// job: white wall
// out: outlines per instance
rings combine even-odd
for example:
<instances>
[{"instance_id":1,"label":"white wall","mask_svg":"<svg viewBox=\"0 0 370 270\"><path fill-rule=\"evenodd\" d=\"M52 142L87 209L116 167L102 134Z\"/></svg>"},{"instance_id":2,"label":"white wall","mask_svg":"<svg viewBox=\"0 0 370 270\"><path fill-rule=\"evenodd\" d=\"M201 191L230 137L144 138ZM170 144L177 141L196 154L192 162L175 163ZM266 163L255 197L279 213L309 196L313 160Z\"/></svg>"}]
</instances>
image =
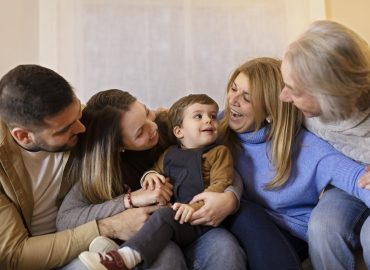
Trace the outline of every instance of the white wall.
<instances>
[{"instance_id":1,"label":"white wall","mask_svg":"<svg viewBox=\"0 0 370 270\"><path fill-rule=\"evenodd\" d=\"M162 105L167 106L184 94L198 92L206 92L215 98L219 103L223 103L224 91L227 80L233 69L246 60L258 56L280 57L289 40L303 30L310 20L310 1L278 0L161 0L152 1L148 0L79 0L64 0L57 3L57 21L56 30L51 33L52 40L56 40L57 50L53 65L72 82L83 102L100 89L117 88L129 90L141 100L153 107ZM40 52L40 57L47 59Z\"/></svg>"},{"instance_id":2,"label":"white wall","mask_svg":"<svg viewBox=\"0 0 370 270\"><path fill-rule=\"evenodd\" d=\"M0 77L11 68L22 63L38 63L38 13L38 0L0 0Z\"/></svg>"},{"instance_id":3,"label":"white wall","mask_svg":"<svg viewBox=\"0 0 370 270\"><path fill-rule=\"evenodd\" d=\"M325 0L122 0L0 0L0 33L4 33L9 43L0 53L0 70L1 74L16 64L32 62L41 64L52 68L67 78L75 88L78 95L84 103L94 93L102 89L115 88L129 90L141 100L153 107L160 106L168 106L177 98L190 92L206 92L216 99L219 103L223 103L226 82L231 72L240 64L250 58L261 56L281 57L287 44L307 27L311 20L323 17L325 6ZM17 22L10 25L12 20Z\"/></svg>"},{"instance_id":4,"label":"white wall","mask_svg":"<svg viewBox=\"0 0 370 270\"><path fill-rule=\"evenodd\" d=\"M370 0L354 0L350 1L346 0L326 0L327 18L331 20L337 21L351 28L361 35L370 45Z\"/></svg>"}]
</instances>

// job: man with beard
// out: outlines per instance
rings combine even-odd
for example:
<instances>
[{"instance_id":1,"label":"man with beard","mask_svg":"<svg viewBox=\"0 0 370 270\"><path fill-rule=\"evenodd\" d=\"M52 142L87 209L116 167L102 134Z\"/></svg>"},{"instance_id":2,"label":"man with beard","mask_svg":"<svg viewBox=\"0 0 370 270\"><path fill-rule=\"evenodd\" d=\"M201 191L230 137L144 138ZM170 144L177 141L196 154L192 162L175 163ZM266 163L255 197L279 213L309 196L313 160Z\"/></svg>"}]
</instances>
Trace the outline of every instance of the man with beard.
<instances>
[{"instance_id":1,"label":"man with beard","mask_svg":"<svg viewBox=\"0 0 370 270\"><path fill-rule=\"evenodd\" d=\"M83 269L76 256L83 251L88 249L90 242L99 235L127 240L129 234L143 224L150 213L155 210L158 206L150 206L146 208L130 209L108 218L91 221L74 229L57 232L55 222L59 203L73 183L62 182L63 169L68 157L68 151L76 145L79 134L85 132L85 126L80 122L81 114L81 105L71 86L65 79L55 72L47 68L36 65L20 65L6 73L0 81L0 265L0 269L50 269L68 265L58 269ZM176 264L173 269L180 269ZM172 252L172 256L179 255Z\"/></svg>"}]
</instances>

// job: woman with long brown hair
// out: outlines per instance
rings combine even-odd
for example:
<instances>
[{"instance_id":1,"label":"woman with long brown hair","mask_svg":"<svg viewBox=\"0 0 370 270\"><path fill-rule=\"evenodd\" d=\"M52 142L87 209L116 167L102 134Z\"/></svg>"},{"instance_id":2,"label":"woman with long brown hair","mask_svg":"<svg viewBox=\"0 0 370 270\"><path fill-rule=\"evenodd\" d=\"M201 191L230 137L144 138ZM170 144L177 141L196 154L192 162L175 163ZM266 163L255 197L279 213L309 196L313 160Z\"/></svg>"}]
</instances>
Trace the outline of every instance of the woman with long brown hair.
<instances>
[{"instance_id":1,"label":"woman with long brown hair","mask_svg":"<svg viewBox=\"0 0 370 270\"><path fill-rule=\"evenodd\" d=\"M154 163L167 146L176 142L169 125L166 111L156 114L127 92L115 89L99 92L89 100L83 112L81 120L86 126L86 131L80 139L76 149L72 152L65 170L63 177L76 184L64 200L58 214L57 225L58 229L73 228L79 224L94 220L100 220L104 218L124 211L127 215L125 219L120 222L127 222L127 231L117 234L107 235L124 241L130 238L141 228L151 212L158 208L157 204L163 204L169 201L172 191L172 185L167 183L154 190L140 188L139 180L143 173L152 167ZM245 257L236 240L229 232L221 228L216 228L203 235L195 242L184 250L188 265L187 267L178 247L171 242L150 269L183 269L197 267L204 269L245 269ZM213 201L218 200L218 205L205 201L206 209L212 209L212 219L205 215L206 221L202 224L213 225L214 220L221 220L234 211L237 204L237 196L229 190L223 193L210 195Z\"/></svg>"}]
</instances>

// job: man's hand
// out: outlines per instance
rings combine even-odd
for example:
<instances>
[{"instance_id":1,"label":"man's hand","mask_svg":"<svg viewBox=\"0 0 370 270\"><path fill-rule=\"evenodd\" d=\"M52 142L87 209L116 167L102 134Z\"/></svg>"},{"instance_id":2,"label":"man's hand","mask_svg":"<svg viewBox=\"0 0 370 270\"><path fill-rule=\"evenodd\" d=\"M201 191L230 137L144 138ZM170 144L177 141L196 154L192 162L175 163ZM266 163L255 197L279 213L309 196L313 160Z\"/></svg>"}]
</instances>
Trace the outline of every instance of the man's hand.
<instances>
[{"instance_id":1,"label":"man's hand","mask_svg":"<svg viewBox=\"0 0 370 270\"><path fill-rule=\"evenodd\" d=\"M128 209L122 212L111 217L99 220L97 222L100 234L100 235L112 238L120 239L124 241L128 240L138 231L139 231L144 224L148 219L151 213L158 209L158 206L154 205L145 207Z\"/></svg>"},{"instance_id":2,"label":"man's hand","mask_svg":"<svg viewBox=\"0 0 370 270\"><path fill-rule=\"evenodd\" d=\"M195 210L193 210L195 209L188 204L176 203L172 206L172 209L176 211L175 218L175 220L178 220L180 224L182 224L190 221L193 214Z\"/></svg>"},{"instance_id":3,"label":"man's hand","mask_svg":"<svg viewBox=\"0 0 370 270\"><path fill-rule=\"evenodd\" d=\"M238 202L236 197L233 192L215 193L217 192L204 192L197 195L193 198L189 204L191 204L199 201L203 201L204 205L193 214L191 222L192 225L207 225L216 227L229 215L234 212L237 206Z\"/></svg>"}]
</instances>

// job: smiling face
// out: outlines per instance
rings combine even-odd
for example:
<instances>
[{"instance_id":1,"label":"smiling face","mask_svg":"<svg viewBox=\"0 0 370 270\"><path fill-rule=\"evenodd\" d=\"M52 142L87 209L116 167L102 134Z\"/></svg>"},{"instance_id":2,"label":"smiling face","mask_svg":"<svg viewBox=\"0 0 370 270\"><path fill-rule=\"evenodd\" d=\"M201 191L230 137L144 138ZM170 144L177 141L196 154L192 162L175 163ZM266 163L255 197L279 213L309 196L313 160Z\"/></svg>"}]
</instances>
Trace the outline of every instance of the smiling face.
<instances>
[{"instance_id":1,"label":"smiling face","mask_svg":"<svg viewBox=\"0 0 370 270\"><path fill-rule=\"evenodd\" d=\"M239 73L235 79L227 93L228 107L230 111L229 122L229 127L233 130L238 133L248 132L254 130L256 125L255 122L255 113L252 106L251 102L250 91L250 86L248 77L243 73Z\"/></svg>"},{"instance_id":2,"label":"smiling face","mask_svg":"<svg viewBox=\"0 0 370 270\"><path fill-rule=\"evenodd\" d=\"M123 113L121 121L121 126L123 142L124 149L135 151L139 151L151 149L157 144L159 139L158 128L157 124L154 122L155 118L155 113L147 108L141 102L136 101L129 105L129 110Z\"/></svg>"},{"instance_id":3,"label":"smiling face","mask_svg":"<svg viewBox=\"0 0 370 270\"><path fill-rule=\"evenodd\" d=\"M322 113L320 106L316 98L305 91L301 88L296 85L292 78L291 69L287 60L283 60L281 69L283 78L285 85L280 95L280 100L284 102L294 103L292 104L295 106L300 110L301 110L305 117L316 117L321 115Z\"/></svg>"},{"instance_id":4,"label":"smiling face","mask_svg":"<svg viewBox=\"0 0 370 270\"><path fill-rule=\"evenodd\" d=\"M218 110L217 105L213 104L206 104L194 103L186 108L183 113L183 118L182 125L174 127L174 133L176 137L180 140L183 147L188 149L195 148L199 148L213 143L216 141L218 133L218 127L217 114Z\"/></svg>"}]
</instances>

